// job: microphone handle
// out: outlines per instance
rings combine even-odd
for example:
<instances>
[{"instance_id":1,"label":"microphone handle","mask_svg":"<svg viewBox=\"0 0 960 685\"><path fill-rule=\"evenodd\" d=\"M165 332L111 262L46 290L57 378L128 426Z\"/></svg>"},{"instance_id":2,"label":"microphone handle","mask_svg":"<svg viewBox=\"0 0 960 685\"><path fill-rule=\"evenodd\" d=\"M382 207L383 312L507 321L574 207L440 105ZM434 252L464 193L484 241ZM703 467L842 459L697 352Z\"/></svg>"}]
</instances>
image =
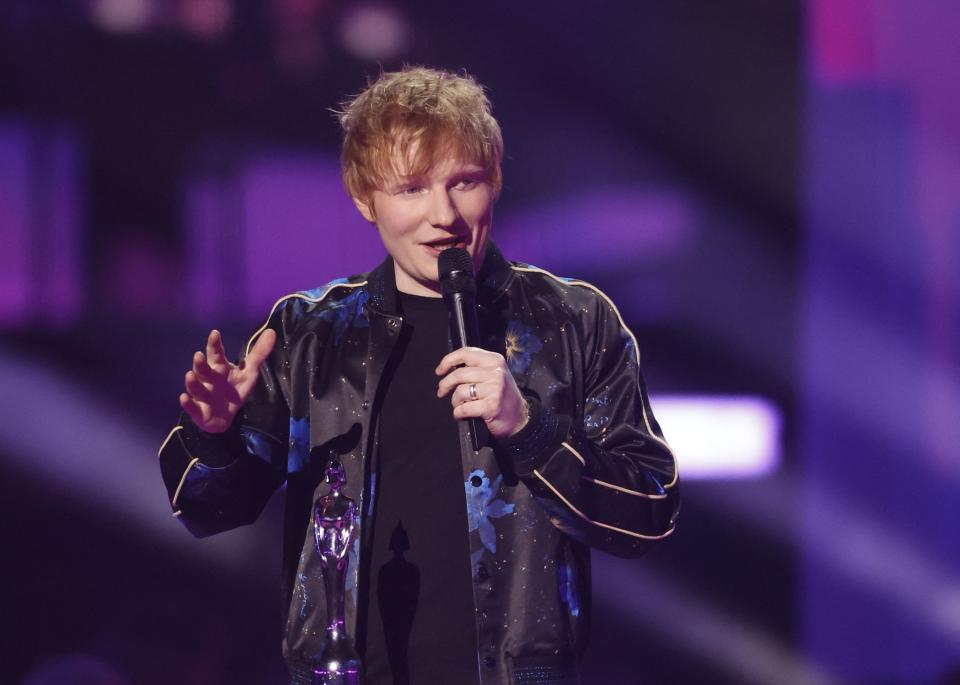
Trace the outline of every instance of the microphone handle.
<instances>
[{"instance_id":1,"label":"microphone handle","mask_svg":"<svg viewBox=\"0 0 960 685\"><path fill-rule=\"evenodd\" d=\"M476 312L475 297L473 293L465 292L454 292L444 296L447 301L451 319L450 324L451 340L454 350L465 346L480 347L479 329ZM468 419L472 446L474 451L479 451L486 440L487 436L485 424L478 418L472 417Z\"/></svg>"}]
</instances>

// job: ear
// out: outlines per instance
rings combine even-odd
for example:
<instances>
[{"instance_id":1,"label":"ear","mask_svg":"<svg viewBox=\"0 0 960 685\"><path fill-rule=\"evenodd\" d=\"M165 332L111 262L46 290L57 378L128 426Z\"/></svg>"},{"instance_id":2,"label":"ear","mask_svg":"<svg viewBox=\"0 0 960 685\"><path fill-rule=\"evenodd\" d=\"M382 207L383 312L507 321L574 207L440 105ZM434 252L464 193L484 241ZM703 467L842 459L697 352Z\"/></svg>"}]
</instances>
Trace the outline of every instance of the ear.
<instances>
[{"instance_id":1,"label":"ear","mask_svg":"<svg viewBox=\"0 0 960 685\"><path fill-rule=\"evenodd\" d=\"M371 223L375 223L375 215L371 206L370 206L365 202L356 197L352 197L353 202L358 210L364 218L366 220Z\"/></svg>"}]
</instances>

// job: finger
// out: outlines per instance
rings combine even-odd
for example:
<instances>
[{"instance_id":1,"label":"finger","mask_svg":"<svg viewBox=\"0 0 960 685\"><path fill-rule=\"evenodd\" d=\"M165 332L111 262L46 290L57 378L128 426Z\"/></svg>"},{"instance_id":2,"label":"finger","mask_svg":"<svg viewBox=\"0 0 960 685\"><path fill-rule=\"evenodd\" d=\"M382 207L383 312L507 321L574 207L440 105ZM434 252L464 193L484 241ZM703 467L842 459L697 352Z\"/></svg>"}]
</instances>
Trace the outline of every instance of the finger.
<instances>
[{"instance_id":1,"label":"finger","mask_svg":"<svg viewBox=\"0 0 960 685\"><path fill-rule=\"evenodd\" d=\"M205 386L191 370L185 374L185 387L188 394L197 401L210 402L211 393L209 389Z\"/></svg>"},{"instance_id":2,"label":"finger","mask_svg":"<svg viewBox=\"0 0 960 685\"><path fill-rule=\"evenodd\" d=\"M241 363L240 370L235 387L238 402L244 403L259 380L259 371L264 362L271 352L275 344L277 337L276 332L268 328L257 340Z\"/></svg>"},{"instance_id":3,"label":"finger","mask_svg":"<svg viewBox=\"0 0 960 685\"><path fill-rule=\"evenodd\" d=\"M198 351L194 353L192 370L200 381L206 383L212 383L215 379L216 374L207 362L206 358L202 352Z\"/></svg>"},{"instance_id":4,"label":"finger","mask_svg":"<svg viewBox=\"0 0 960 685\"><path fill-rule=\"evenodd\" d=\"M245 358L245 368L249 368L255 373L272 351L275 345L277 337L276 333L273 329L267 328L258 338Z\"/></svg>"},{"instance_id":5,"label":"finger","mask_svg":"<svg viewBox=\"0 0 960 685\"><path fill-rule=\"evenodd\" d=\"M467 383L457 386L451 395L451 403L453 407L469 402L476 402L486 398L495 398L497 394L495 390L490 388L488 384L478 383ZM471 385L475 387L475 395L471 394L470 389Z\"/></svg>"},{"instance_id":6,"label":"finger","mask_svg":"<svg viewBox=\"0 0 960 685\"><path fill-rule=\"evenodd\" d=\"M442 375L459 366L467 366L490 367L496 366L503 357L497 353L474 347L464 347L449 353L442 358L436 369L437 375Z\"/></svg>"},{"instance_id":7,"label":"finger","mask_svg":"<svg viewBox=\"0 0 960 685\"><path fill-rule=\"evenodd\" d=\"M480 418L487 422L494 420L498 413L498 404L491 398L483 398L459 404L453 408L453 415L455 419L476 418Z\"/></svg>"},{"instance_id":8,"label":"finger","mask_svg":"<svg viewBox=\"0 0 960 685\"><path fill-rule=\"evenodd\" d=\"M500 354L479 348L473 347L463 347L444 356L441 360L435 371L437 375L444 375L452 369L460 365L492 368L501 365L505 366L505 361Z\"/></svg>"},{"instance_id":9,"label":"finger","mask_svg":"<svg viewBox=\"0 0 960 685\"><path fill-rule=\"evenodd\" d=\"M205 424L205 419L199 404L191 398L191 396L186 393L181 393L178 399L181 407L196 425L201 426Z\"/></svg>"},{"instance_id":10,"label":"finger","mask_svg":"<svg viewBox=\"0 0 960 685\"><path fill-rule=\"evenodd\" d=\"M502 376L498 370L489 368L464 366L454 370L444 377L438 383L438 397L443 397L459 385L474 383L495 382Z\"/></svg>"},{"instance_id":11,"label":"finger","mask_svg":"<svg viewBox=\"0 0 960 685\"><path fill-rule=\"evenodd\" d=\"M208 337L206 348L206 355L208 364L214 368L229 364L223 345L222 336L218 330L212 329Z\"/></svg>"}]
</instances>

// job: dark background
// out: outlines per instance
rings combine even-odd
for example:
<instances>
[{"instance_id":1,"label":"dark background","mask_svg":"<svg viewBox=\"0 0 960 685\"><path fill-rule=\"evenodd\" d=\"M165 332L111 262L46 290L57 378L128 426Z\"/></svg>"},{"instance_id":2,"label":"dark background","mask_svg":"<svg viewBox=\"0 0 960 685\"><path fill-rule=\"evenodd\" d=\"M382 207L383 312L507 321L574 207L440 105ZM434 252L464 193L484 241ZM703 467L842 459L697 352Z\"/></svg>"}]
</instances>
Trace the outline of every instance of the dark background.
<instances>
[{"instance_id":1,"label":"dark background","mask_svg":"<svg viewBox=\"0 0 960 685\"><path fill-rule=\"evenodd\" d=\"M188 357L214 325L236 349L267 312L260 299L280 296L250 262L223 258L244 283L213 298L197 290L198 190L213 187L216 210L239 212L221 227L225 241L255 240L244 174L266 160L334 165L340 135L332 109L380 71L408 63L466 70L487 86L508 150L494 239L528 249L507 255L588 280L612 294L639 338L648 385L656 395L763 397L782 417L778 468L751 477L685 478L683 512L677 533L640 562L596 555L594 635L584 683L944 683L960 649L956 484L959 471L957 362L960 253L958 86L950 74L957 11L910 10L905 2L618 2L356 3L334 0L61 0L0 0L0 229L4 237L0 362L7 407L0 447L0 538L3 542L4 683L281 683L279 555L281 493L252 528L196 542L169 516L154 454L172 422ZM329 214L292 209L330 258L296 277L305 289L340 275L332 242L366 226L332 227Z\"/></svg>"}]
</instances>

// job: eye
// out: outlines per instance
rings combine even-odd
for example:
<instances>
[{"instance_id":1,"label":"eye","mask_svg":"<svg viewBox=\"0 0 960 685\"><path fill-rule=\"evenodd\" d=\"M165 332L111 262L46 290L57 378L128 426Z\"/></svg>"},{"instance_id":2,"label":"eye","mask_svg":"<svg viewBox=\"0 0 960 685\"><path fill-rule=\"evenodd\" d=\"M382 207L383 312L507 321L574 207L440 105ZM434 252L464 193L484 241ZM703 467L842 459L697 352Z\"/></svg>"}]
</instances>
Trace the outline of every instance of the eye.
<instances>
[{"instance_id":1,"label":"eye","mask_svg":"<svg viewBox=\"0 0 960 685\"><path fill-rule=\"evenodd\" d=\"M403 186L397 189L395 193L396 195L405 196L414 196L420 194L425 189L421 186L415 185L411 185Z\"/></svg>"},{"instance_id":2,"label":"eye","mask_svg":"<svg viewBox=\"0 0 960 685\"><path fill-rule=\"evenodd\" d=\"M462 190L468 190L473 188L483 181L479 178L470 176L472 177L466 177L459 179L455 186L455 188Z\"/></svg>"}]
</instances>

